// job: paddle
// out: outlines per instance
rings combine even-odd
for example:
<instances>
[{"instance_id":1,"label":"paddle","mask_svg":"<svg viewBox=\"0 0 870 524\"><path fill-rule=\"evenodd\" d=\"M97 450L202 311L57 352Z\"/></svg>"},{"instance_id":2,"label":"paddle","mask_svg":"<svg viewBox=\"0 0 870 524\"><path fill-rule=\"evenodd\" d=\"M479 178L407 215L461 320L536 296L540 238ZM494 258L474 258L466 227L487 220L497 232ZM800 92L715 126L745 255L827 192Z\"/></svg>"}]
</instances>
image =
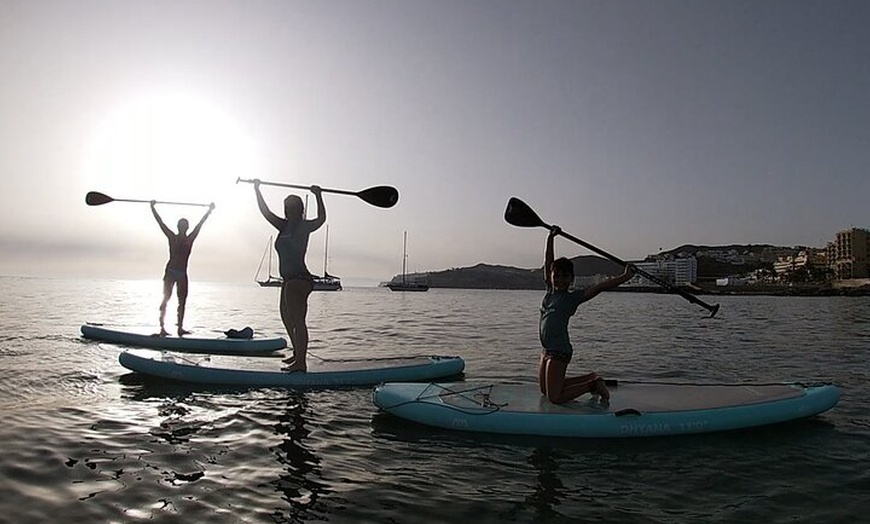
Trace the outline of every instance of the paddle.
<instances>
[{"instance_id":1,"label":"paddle","mask_svg":"<svg viewBox=\"0 0 870 524\"><path fill-rule=\"evenodd\" d=\"M546 223L523 201L515 197L511 197L508 202L504 217L507 222L517 227L542 227L550 230L552 226ZM687 300L710 311L712 318L718 311L720 306L707 304L695 296L680 289L668 282L633 266L634 272L663 287L680 295ZM562 231L558 234L606 258L623 266L630 264L582 240Z\"/></svg>"},{"instance_id":2,"label":"paddle","mask_svg":"<svg viewBox=\"0 0 870 524\"><path fill-rule=\"evenodd\" d=\"M399 195L396 188L389 186L377 186L358 191L352 191L337 189L321 188L322 192L332 193L356 196L368 203L375 206L383 208L389 208L395 205L398 201ZM309 190L311 186L262 181L259 181L260 185L266 185ZM256 181L252 179L244 179L238 178L236 182L255 183Z\"/></svg>"},{"instance_id":3,"label":"paddle","mask_svg":"<svg viewBox=\"0 0 870 524\"><path fill-rule=\"evenodd\" d=\"M150 203L152 200L122 199L116 199L99 192L92 191L87 193L86 200L87 205L94 206L103 205L112 202L123 202L146 203ZM182 202L160 201L155 201L156 204L163 204L180 205L195 206L208 207L211 205L209 204Z\"/></svg>"}]
</instances>

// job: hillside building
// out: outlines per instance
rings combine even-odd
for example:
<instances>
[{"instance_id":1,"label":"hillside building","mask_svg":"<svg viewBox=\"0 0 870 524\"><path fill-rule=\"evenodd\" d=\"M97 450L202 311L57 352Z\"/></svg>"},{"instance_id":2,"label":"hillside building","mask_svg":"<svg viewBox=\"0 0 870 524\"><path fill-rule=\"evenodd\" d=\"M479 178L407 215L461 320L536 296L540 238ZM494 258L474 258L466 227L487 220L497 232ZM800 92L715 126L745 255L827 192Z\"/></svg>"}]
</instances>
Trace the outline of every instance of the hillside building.
<instances>
[{"instance_id":1,"label":"hillside building","mask_svg":"<svg viewBox=\"0 0 870 524\"><path fill-rule=\"evenodd\" d=\"M677 286L692 284L697 281L697 261L695 257L681 257L679 258L670 257L653 260L649 260L635 263L636 267L643 271ZM659 285L638 274L630 280L622 285L626 287L651 287Z\"/></svg>"},{"instance_id":2,"label":"hillside building","mask_svg":"<svg viewBox=\"0 0 870 524\"><path fill-rule=\"evenodd\" d=\"M858 228L851 228L837 233L834 241L827 244L827 254L828 266L836 280L859 279L870 278L870 259L867 258L870 251L870 231Z\"/></svg>"},{"instance_id":3,"label":"hillside building","mask_svg":"<svg viewBox=\"0 0 870 524\"><path fill-rule=\"evenodd\" d=\"M787 273L806 269L810 267L826 267L828 258L826 249L816 249L808 248L800 251L796 253L778 257L773 266L778 278L784 277Z\"/></svg>"}]
</instances>

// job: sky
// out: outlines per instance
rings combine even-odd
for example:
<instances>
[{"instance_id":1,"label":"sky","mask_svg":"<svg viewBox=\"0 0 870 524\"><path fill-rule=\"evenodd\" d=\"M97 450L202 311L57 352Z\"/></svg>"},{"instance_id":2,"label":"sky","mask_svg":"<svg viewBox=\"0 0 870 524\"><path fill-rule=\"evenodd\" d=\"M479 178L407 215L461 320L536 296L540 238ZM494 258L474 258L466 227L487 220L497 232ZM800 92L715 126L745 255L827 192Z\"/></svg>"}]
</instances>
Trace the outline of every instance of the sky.
<instances>
[{"instance_id":1,"label":"sky","mask_svg":"<svg viewBox=\"0 0 870 524\"><path fill-rule=\"evenodd\" d=\"M631 261L685 244L759 244L824 246L841 229L870 226L870 3L862 1L548 0L358 0L319 2L283 0L0 1L0 209L0 275L77 278L160 278L168 255L167 243L145 203L117 202L87 207L84 194L96 190L117 199L216 203L195 244L189 270L192 280L251 283L273 230L257 210L252 185L235 182L240 178L358 191L377 185L395 186L401 195L395 208L379 209L352 195L324 194L329 228L328 269L350 285L373 285L402 272L404 231L408 231L408 272L434 271L483 263L540 268L546 230L511 227L502 216L512 195L528 203L542 219L618 257ZM181 216L196 224L205 208L161 204L156 207L171 228ZM307 261L312 272L323 272L326 229L312 235ZM283 198L294 189L263 187L266 200L279 215ZM562 238L556 255L575 256L590 253Z\"/></svg>"}]
</instances>

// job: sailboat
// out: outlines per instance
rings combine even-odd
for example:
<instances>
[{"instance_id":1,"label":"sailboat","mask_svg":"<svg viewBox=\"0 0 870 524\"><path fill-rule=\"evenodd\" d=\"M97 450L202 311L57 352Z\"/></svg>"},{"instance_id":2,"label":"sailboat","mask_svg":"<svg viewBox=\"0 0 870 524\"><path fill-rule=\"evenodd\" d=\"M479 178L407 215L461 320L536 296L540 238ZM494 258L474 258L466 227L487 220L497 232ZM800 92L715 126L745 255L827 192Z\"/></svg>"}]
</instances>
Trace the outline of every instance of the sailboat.
<instances>
[{"instance_id":1,"label":"sailboat","mask_svg":"<svg viewBox=\"0 0 870 524\"><path fill-rule=\"evenodd\" d=\"M262 287L279 287L282 285L283 281L281 277L272 274L272 237L270 236L263 255L261 258L255 277L255 281ZM268 258L268 264L267 277L264 281L259 279L260 272L267 256Z\"/></svg>"},{"instance_id":2,"label":"sailboat","mask_svg":"<svg viewBox=\"0 0 870 524\"><path fill-rule=\"evenodd\" d=\"M313 291L338 291L342 290L342 285L339 277L328 274L327 269L328 252L329 230L328 224L326 227L326 237L324 247L324 268L322 277L315 275L313 282Z\"/></svg>"},{"instance_id":3,"label":"sailboat","mask_svg":"<svg viewBox=\"0 0 870 524\"><path fill-rule=\"evenodd\" d=\"M392 282L387 283L387 287L392 291L428 291L430 285L414 281L410 281L406 279L407 246L407 231L404 232L402 271L401 282Z\"/></svg>"}]
</instances>

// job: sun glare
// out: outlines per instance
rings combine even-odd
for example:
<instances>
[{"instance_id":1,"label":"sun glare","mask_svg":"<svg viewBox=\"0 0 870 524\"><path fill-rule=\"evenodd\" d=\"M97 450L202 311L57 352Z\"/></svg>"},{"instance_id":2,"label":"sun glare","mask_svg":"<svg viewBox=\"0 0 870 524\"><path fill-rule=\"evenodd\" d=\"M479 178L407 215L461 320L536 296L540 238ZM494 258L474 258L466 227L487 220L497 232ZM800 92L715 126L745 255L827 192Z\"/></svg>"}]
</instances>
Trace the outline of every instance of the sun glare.
<instances>
[{"instance_id":1,"label":"sun glare","mask_svg":"<svg viewBox=\"0 0 870 524\"><path fill-rule=\"evenodd\" d=\"M114 198L184 202L215 203L225 213L233 211L239 199L229 193L237 191L235 181L238 176L249 177L255 170L256 153L252 141L234 121L215 107L196 97L171 94L155 94L138 98L118 108L102 122L91 143L86 169L92 190L103 192Z\"/></svg>"}]
</instances>

